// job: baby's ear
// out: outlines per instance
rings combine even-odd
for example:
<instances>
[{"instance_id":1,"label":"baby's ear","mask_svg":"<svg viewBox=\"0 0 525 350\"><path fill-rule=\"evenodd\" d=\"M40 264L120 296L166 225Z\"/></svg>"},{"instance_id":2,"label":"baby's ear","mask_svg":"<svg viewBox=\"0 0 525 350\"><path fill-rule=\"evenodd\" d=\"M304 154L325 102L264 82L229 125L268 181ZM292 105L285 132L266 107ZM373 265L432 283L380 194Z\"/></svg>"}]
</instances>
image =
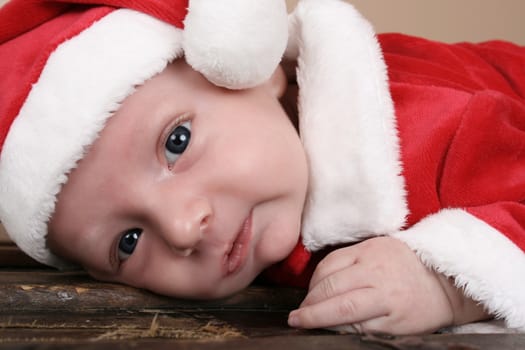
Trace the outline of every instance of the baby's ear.
<instances>
[{"instance_id":1,"label":"baby's ear","mask_svg":"<svg viewBox=\"0 0 525 350\"><path fill-rule=\"evenodd\" d=\"M269 90L272 95L279 99L283 96L287 88L288 82L285 72L281 65L278 65L277 69L274 72L268 81L264 84Z\"/></svg>"}]
</instances>

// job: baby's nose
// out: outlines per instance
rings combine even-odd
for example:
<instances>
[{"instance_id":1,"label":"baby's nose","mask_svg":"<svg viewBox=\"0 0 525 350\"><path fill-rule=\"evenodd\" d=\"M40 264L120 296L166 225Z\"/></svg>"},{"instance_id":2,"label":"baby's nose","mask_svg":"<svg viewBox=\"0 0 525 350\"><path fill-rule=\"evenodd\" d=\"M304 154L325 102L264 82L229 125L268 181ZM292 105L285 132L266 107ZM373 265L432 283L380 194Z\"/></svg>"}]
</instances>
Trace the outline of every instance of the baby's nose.
<instances>
[{"instance_id":1,"label":"baby's nose","mask_svg":"<svg viewBox=\"0 0 525 350\"><path fill-rule=\"evenodd\" d=\"M210 221L212 213L211 207L208 201L202 198L197 198L190 201L187 201L183 207L179 207L175 212L167 210L161 220L160 226L161 234L166 242L175 253L181 256L188 256L194 251L203 237Z\"/></svg>"}]
</instances>

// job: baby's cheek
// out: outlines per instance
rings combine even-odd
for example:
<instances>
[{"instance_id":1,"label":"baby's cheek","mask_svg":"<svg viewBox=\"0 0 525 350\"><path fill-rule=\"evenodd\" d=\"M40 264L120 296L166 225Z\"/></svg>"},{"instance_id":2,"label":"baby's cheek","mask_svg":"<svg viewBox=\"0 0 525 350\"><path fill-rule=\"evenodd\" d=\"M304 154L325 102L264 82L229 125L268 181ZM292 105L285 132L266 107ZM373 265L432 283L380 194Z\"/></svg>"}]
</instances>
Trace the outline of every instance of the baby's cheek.
<instances>
[{"instance_id":1,"label":"baby's cheek","mask_svg":"<svg viewBox=\"0 0 525 350\"><path fill-rule=\"evenodd\" d=\"M299 220L297 224L292 222L283 223L277 220L265 233L265 236L260 241L257 253L262 269L264 269L286 258L293 250L296 246L299 239L300 229Z\"/></svg>"},{"instance_id":2,"label":"baby's cheek","mask_svg":"<svg viewBox=\"0 0 525 350\"><path fill-rule=\"evenodd\" d=\"M113 275L111 275L104 271L101 271L88 265L84 264L83 267L84 269L93 279L106 282L115 282L127 284L129 284L121 281L120 281Z\"/></svg>"}]
</instances>

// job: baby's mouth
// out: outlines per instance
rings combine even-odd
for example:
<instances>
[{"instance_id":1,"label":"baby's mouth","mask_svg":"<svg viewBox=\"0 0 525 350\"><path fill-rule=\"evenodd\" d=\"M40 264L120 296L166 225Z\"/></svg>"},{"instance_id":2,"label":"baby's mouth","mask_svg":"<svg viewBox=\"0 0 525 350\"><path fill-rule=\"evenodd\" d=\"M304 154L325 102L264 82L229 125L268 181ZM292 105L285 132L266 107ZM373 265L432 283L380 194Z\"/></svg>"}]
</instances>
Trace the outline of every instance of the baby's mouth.
<instances>
[{"instance_id":1,"label":"baby's mouth","mask_svg":"<svg viewBox=\"0 0 525 350\"><path fill-rule=\"evenodd\" d=\"M249 215L243 223L241 228L236 237L230 249L227 253L225 258L225 262L227 269L226 275L230 275L238 271L243 266L246 261L248 253L249 248L249 244L251 240L252 236L252 214L251 211Z\"/></svg>"}]
</instances>

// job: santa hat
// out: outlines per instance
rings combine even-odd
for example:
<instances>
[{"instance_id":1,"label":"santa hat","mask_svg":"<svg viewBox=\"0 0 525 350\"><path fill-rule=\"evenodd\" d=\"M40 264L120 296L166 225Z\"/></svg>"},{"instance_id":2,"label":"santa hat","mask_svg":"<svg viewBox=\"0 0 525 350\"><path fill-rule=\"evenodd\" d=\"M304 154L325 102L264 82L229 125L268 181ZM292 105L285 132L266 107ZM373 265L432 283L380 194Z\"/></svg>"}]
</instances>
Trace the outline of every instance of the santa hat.
<instances>
[{"instance_id":1,"label":"santa hat","mask_svg":"<svg viewBox=\"0 0 525 350\"><path fill-rule=\"evenodd\" d=\"M169 62L184 55L188 63L214 84L233 89L255 86L269 78L278 65L287 43L287 16L285 3L281 0L139 0L130 1L110 0L76 0L38 1L12 0L0 8L0 220L15 243L30 256L42 263L58 267L64 266L62 260L52 254L46 246L47 224L55 209L56 198L71 171L100 132L107 120L134 88L163 70Z\"/></svg>"}]
</instances>

